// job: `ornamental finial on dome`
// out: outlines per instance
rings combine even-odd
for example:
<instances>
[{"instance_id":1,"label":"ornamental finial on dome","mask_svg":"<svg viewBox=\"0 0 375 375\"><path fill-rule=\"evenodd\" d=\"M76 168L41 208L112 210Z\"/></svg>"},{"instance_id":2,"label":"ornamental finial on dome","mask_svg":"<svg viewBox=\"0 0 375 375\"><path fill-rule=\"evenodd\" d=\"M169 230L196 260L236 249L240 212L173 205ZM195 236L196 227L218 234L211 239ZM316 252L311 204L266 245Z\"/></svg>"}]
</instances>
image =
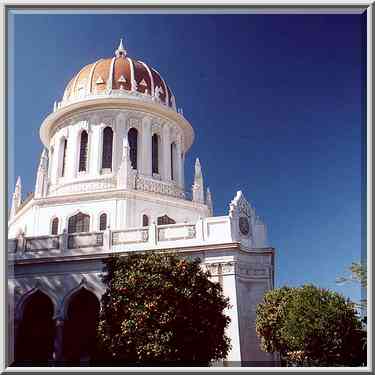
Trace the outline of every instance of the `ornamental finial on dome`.
<instances>
[{"instance_id":1,"label":"ornamental finial on dome","mask_svg":"<svg viewBox=\"0 0 375 375\"><path fill-rule=\"evenodd\" d=\"M115 56L118 57L122 56L125 57L127 53L127 52L124 47L123 44L123 40L121 37L120 42L120 43L116 51L115 52Z\"/></svg>"}]
</instances>

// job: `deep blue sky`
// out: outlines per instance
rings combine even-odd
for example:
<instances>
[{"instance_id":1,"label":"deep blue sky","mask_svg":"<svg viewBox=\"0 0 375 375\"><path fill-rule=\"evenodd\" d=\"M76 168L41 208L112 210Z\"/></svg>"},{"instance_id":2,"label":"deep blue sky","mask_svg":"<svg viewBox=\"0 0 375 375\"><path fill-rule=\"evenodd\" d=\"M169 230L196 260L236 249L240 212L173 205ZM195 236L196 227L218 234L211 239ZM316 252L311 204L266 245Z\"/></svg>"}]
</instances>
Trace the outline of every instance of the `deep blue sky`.
<instances>
[{"instance_id":1,"label":"deep blue sky","mask_svg":"<svg viewBox=\"0 0 375 375\"><path fill-rule=\"evenodd\" d=\"M364 17L359 15L75 15L17 15L10 21L9 68L16 68L9 78L9 110L10 192L14 189L15 176L21 175L24 193L34 190L36 169L42 147L39 137L39 125L52 110L54 100L60 100L65 86L73 75L83 66L103 57L111 57L122 36L129 55L149 63L159 71L174 91L178 105L195 130L196 140L187 157L185 176L187 189L191 188L194 159L200 157L206 184L210 186L213 195L215 215L225 215L237 190L241 189L268 226L270 244L276 248L276 284L295 286L308 282L339 291L354 299L360 299L359 287L337 287L335 281L353 261L360 261L362 217L361 213L364 140L363 84L364 80Z\"/></svg>"}]
</instances>

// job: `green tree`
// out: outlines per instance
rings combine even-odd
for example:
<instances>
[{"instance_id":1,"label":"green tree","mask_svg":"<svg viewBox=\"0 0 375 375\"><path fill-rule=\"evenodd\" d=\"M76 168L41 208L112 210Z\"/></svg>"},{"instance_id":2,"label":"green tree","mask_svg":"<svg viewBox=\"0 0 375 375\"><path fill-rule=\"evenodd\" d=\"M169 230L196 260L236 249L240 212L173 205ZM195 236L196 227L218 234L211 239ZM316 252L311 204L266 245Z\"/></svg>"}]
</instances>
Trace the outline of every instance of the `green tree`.
<instances>
[{"instance_id":1,"label":"green tree","mask_svg":"<svg viewBox=\"0 0 375 375\"><path fill-rule=\"evenodd\" d=\"M284 287L267 292L262 303L257 306L256 329L257 334L261 339L261 349L267 352L279 352L283 364L296 366L361 366L366 364L366 352L362 344L365 335L354 304L336 292L318 288L312 285L305 285L298 288Z\"/></svg>"},{"instance_id":2,"label":"green tree","mask_svg":"<svg viewBox=\"0 0 375 375\"><path fill-rule=\"evenodd\" d=\"M347 276L342 276L337 278L336 281L339 284L344 284L351 283L360 284L360 286L364 289L368 288L367 287L367 270L366 266L360 263L356 262L352 262L351 266L348 269L351 275ZM368 299L364 298L356 305L359 307L364 310L368 309L367 308L367 300Z\"/></svg>"},{"instance_id":3,"label":"green tree","mask_svg":"<svg viewBox=\"0 0 375 375\"><path fill-rule=\"evenodd\" d=\"M102 307L98 327L98 349L97 358L102 362L121 365L134 364L144 364L209 365L210 361L225 358L230 348L229 338L224 334L230 320L223 312L229 305L229 300L223 296L220 284L209 281L209 274L201 269L199 259L191 260L183 259L175 254L148 252L141 254L130 253L126 256L113 256L105 260L105 272L102 278L107 288L101 302Z\"/></svg>"}]
</instances>

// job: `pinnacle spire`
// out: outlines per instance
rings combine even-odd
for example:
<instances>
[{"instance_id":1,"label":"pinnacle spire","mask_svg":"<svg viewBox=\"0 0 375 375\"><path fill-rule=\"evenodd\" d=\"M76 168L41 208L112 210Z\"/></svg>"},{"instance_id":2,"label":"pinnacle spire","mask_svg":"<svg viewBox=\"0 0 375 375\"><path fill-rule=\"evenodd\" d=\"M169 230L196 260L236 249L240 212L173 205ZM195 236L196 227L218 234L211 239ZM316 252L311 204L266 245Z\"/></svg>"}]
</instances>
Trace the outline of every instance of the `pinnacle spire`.
<instances>
[{"instance_id":1,"label":"pinnacle spire","mask_svg":"<svg viewBox=\"0 0 375 375\"><path fill-rule=\"evenodd\" d=\"M19 188L21 188L21 179L19 175L16 182L16 189Z\"/></svg>"},{"instance_id":2,"label":"pinnacle spire","mask_svg":"<svg viewBox=\"0 0 375 375\"><path fill-rule=\"evenodd\" d=\"M17 211L21 204L22 194L22 190L21 179L19 175L16 182L16 183L14 192L12 198L11 207L10 212L9 219L12 219L15 215Z\"/></svg>"},{"instance_id":3,"label":"pinnacle spire","mask_svg":"<svg viewBox=\"0 0 375 375\"><path fill-rule=\"evenodd\" d=\"M193 201L201 203L204 203L204 187L202 171L201 166L199 159L200 158L196 158L195 164L194 183L192 188L193 192Z\"/></svg>"},{"instance_id":4,"label":"pinnacle spire","mask_svg":"<svg viewBox=\"0 0 375 375\"><path fill-rule=\"evenodd\" d=\"M46 148L43 148L41 155L40 160L39 168L47 168L48 158L48 154Z\"/></svg>"},{"instance_id":5,"label":"pinnacle spire","mask_svg":"<svg viewBox=\"0 0 375 375\"><path fill-rule=\"evenodd\" d=\"M127 53L126 49L125 49L123 44L123 40L121 37L119 45L115 52L115 56L118 57L122 56L125 57Z\"/></svg>"},{"instance_id":6,"label":"pinnacle spire","mask_svg":"<svg viewBox=\"0 0 375 375\"><path fill-rule=\"evenodd\" d=\"M199 158L196 158L195 165L195 178L196 180L201 178L202 177L202 173L201 166Z\"/></svg>"}]
</instances>

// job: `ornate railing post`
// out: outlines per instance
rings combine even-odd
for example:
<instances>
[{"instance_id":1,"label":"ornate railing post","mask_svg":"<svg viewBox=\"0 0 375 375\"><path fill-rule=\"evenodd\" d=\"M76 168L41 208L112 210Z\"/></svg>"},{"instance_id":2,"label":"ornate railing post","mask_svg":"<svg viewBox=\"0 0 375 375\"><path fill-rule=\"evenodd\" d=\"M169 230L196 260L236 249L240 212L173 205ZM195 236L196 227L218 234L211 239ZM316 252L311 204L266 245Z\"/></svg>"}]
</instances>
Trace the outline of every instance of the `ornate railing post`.
<instances>
[{"instance_id":1,"label":"ornate railing post","mask_svg":"<svg viewBox=\"0 0 375 375\"><path fill-rule=\"evenodd\" d=\"M156 245L157 243L157 227L155 223L154 222L149 225L149 239L150 245Z\"/></svg>"},{"instance_id":2,"label":"ornate railing post","mask_svg":"<svg viewBox=\"0 0 375 375\"><path fill-rule=\"evenodd\" d=\"M63 252L67 250L68 248L68 234L66 230L67 229L63 229L63 232L60 237L60 251Z\"/></svg>"},{"instance_id":3,"label":"ornate railing post","mask_svg":"<svg viewBox=\"0 0 375 375\"><path fill-rule=\"evenodd\" d=\"M112 235L109 225L105 230L103 234L103 240L104 250L110 251L109 250L111 249L112 245Z\"/></svg>"},{"instance_id":4,"label":"ornate railing post","mask_svg":"<svg viewBox=\"0 0 375 375\"><path fill-rule=\"evenodd\" d=\"M24 253L26 249L26 243L25 236L23 232L21 232L17 238L17 252L19 252Z\"/></svg>"},{"instance_id":5,"label":"ornate railing post","mask_svg":"<svg viewBox=\"0 0 375 375\"><path fill-rule=\"evenodd\" d=\"M203 219L204 218L200 217L196 224L196 238L200 240L204 240L204 226Z\"/></svg>"}]
</instances>

